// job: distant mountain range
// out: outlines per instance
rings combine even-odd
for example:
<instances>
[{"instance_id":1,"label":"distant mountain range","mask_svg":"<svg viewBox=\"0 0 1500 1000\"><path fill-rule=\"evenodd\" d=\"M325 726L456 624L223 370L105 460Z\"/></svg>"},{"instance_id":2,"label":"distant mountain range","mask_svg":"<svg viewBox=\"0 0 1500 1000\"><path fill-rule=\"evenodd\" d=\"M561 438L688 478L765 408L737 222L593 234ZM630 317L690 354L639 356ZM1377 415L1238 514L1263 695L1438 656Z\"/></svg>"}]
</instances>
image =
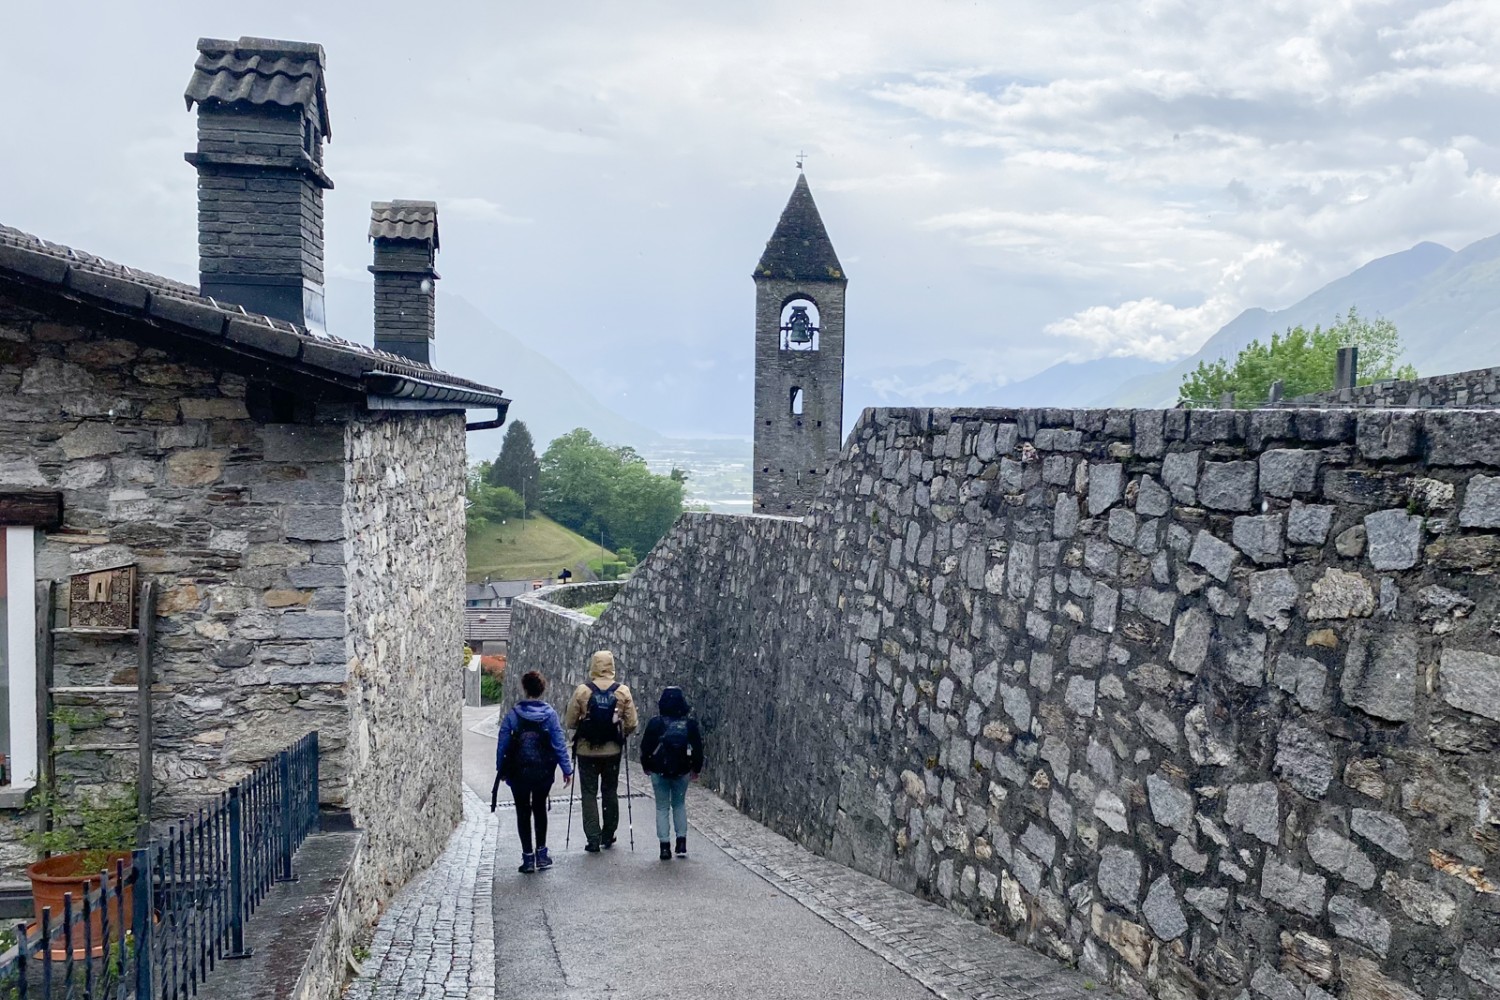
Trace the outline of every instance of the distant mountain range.
<instances>
[{"instance_id":1,"label":"distant mountain range","mask_svg":"<svg viewBox=\"0 0 1500 1000\"><path fill-rule=\"evenodd\" d=\"M462 297L438 288L436 366L448 372L498 387L512 400L507 421L520 420L527 424L539 454L552 439L577 427L586 427L605 442L642 448L660 439L660 434L606 407L578 383L565 368L527 346ZM325 290L330 333L367 344L373 343L373 285L337 277L328 282ZM469 434L469 460L493 459L499 452L504 428Z\"/></svg>"}]
</instances>

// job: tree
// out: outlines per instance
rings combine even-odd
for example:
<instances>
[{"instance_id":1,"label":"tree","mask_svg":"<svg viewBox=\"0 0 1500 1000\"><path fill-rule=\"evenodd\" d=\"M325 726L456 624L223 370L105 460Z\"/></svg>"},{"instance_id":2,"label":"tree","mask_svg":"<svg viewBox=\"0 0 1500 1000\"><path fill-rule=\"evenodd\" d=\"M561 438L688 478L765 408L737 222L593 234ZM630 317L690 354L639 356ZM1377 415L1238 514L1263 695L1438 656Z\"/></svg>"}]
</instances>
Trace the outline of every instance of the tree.
<instances>
[{"instance_id":1,"label":"tree","mask_svg":"<svg viewBox=\"0 0 1500 1000\"><path fill-rule=\"evenodd\" d=\"M467 482L466 497L467 501L466 518L469 528L476 529L491 523L498 523L523 516L524 506L521 497L508 487L490 485L487 481L490 473L490 462L481 462L469 471Z\"/></svg>"},{"instance_id":2,"label":"tree","mask_svg":"<svg viewBox=\"0 0 1500 1000\"><path fill-rule=\"evenodd\" d=\"M498 457L489 470L486 480L492 486L507 487L515 492L523 502L523 517L528 516L537 506L540 469L531 434L523 421L515 421L508 425Z\"/></svg>"},{"instance_id":3,"label":"tree","mask_svg":"<svg viewBox=\"0 0 1500 1000\"><path fill-rule=\"evenodd\" d=\"M682 510L683 488L686 477L679 469L666 476L651 473L644 460L629 447L613 448L600 441L582 427L553 440L540 460L539 495L541 509L553 519L591 539L602 538L608 548L627 548L634 552L646 552L665 534Z\"/></svg>"},{"instance_id":4,"label":"tree","mask_svg":"<svg viewBox=\"0 0 1500 1000\"><path fill-rule=\"evenodd\" d=\"M1233 391L1237 407L1255 407L1269 399L1271 383L1280 380L1286 398L1333 389L1337 351L1342 347L1358 347L1358 384L1417 377L1412 365L1397 365L1403 349L1396 326L1388 319L1366 320L1352 306L1346 315L1337 317L1328 329L1316 325L1311 332L1299 325L1272 336L1268 346L1255 339L1240 352L1232 364L1223 359L1201 363L1185 377L1179 391L1179 405L1216 405L1224 393Z\"/></svg>"}]
</instances>

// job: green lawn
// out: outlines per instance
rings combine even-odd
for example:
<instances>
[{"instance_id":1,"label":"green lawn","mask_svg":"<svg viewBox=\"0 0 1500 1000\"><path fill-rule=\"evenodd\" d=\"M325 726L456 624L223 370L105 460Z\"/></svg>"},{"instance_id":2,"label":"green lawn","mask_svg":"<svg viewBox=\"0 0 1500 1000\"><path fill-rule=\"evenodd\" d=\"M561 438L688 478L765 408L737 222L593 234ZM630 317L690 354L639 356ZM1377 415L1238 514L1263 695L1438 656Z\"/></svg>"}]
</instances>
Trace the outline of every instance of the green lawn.
<instances>
[{"instance_id":1,"label":"green lawn","mask_svg":"<svg viewBox=\"0 0 1500 1000\"><path fill-rule=\"evenodd\" d=\"M542 515L536 515L526 520L512 520L503 525L486 525L483 529L470 532L467 537L468 581L478 581L487 576L496 580L542 579L554 580L563 567L572 569L580 563L599 559L599 546Z\"/></svg>"}]
</instances>

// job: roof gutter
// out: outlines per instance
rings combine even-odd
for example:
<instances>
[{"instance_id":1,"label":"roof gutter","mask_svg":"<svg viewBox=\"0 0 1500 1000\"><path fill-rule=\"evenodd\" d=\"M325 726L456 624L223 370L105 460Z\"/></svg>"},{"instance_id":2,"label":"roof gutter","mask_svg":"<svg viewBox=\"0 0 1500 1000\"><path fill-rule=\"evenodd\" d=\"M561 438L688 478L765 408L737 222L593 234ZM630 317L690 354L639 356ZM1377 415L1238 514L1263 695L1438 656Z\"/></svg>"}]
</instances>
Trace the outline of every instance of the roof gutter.
<instances>
[{"instance_id":1,"label":"roof gutter","mask_svg":"<svg viewBox=\"0 0 1500 1000\"><path fill-rule=\"evenodd\" d=\"M498 393L457 386L388 372L370 371L362 376L367 393L367 404L371 409L438 412L488 408L496 409L495 419L466 423L466 430L472 431L496 428L503 425L511 401Z\"/></svg>"}]
</instances>

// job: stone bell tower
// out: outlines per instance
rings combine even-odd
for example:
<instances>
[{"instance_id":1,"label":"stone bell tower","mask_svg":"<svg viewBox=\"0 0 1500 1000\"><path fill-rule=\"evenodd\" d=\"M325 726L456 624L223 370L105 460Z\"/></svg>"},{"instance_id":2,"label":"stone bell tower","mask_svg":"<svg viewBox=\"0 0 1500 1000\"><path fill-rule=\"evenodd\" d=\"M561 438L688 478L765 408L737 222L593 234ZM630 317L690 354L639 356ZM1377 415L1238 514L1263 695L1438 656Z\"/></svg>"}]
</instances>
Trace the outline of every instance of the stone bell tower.
<instances>
[{"instance_id":1,"label":"stone bell tower","mask_svg":"<svg viewBox=\"0 0 1500 1000\"><path fill-rule=\"evenodd\" d=\"M756 513L800 516L807 513L832 462L841 451L844 360L844 303L847 281L804 177L801 173L753 275L756 289L753 508Z\"/></svg>"}]
</instances>

